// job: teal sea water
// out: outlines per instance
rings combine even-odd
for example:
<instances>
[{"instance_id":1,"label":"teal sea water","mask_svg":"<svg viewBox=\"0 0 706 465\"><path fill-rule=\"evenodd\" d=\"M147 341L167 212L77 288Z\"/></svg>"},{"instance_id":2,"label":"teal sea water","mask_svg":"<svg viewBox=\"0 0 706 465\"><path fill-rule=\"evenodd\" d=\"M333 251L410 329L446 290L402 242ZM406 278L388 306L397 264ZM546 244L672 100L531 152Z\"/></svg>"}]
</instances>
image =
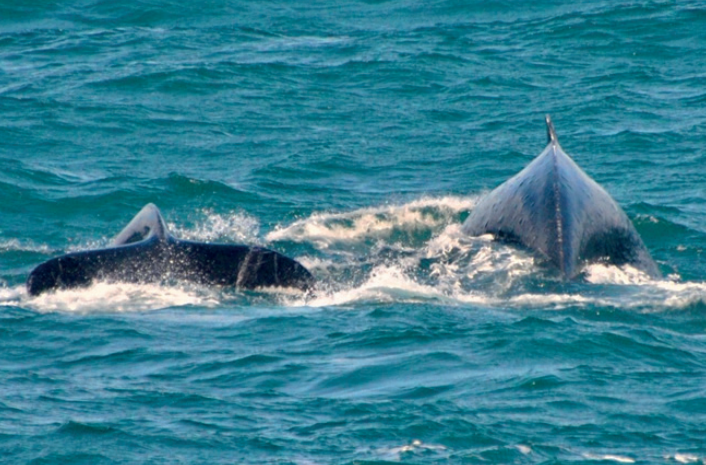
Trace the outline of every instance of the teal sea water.
<instances>
[{"instance_id":1,"label":"teal sea water","mask_svg":"<svg viewBox=\"0 0 706 465\"><path fill-rule=\"evenodd\" d=\"M0 462L43 464L376 464L705 463L706 451L706 4L702 1L398 1L329 2L124 0L0 1ZM629 268L591 265L578 282L562 283L524 251L462 234L459 227L481 196L517 172L545 147L544 114L551 114L564 149L627 211L666 278L654 281ZM204 241L258 244L286 253L306 264L321 284L316 296L177 286L105 284L31 298L23 286L33 266L62 253L104 246L149 201L159 205L175 236Z\"/></svg>"}]
</instances>

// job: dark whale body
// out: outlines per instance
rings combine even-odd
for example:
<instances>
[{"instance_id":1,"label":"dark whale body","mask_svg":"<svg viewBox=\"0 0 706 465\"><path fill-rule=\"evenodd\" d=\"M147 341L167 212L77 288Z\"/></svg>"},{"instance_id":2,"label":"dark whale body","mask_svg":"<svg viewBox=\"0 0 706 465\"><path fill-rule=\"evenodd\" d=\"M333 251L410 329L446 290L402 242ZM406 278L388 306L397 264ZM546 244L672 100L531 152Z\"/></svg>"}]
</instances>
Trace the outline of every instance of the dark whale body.
<instances>
[{"instance_id":1,"label":"dark whale body","mask_svg":"<svg viewBox=\"0 0 706 465\"><path fill-rule=\"evenodd\" d=\"M558 142L551 120L547 115L548 144L544 151L519 173L498 187L482 199L470 214L463 226L463 232L473 236L491 233L496 239L519 244L536 252L559 270L564 278L571 279L578 275L586 263L606 263L616 265L630 264L652 277L659 277L660 273L638 233L625 213L602 187L590 178L562 149Z\"/></svg>"},{"instance_id":2,"label":"dark whale body","mask_svg":"<svg viewBox=\"0 0 706 465\"><path fill-rule=\"evenodd\" d=\"M234 286L243 289L252 289L270 287L294 288L304 291L311 289L315 279L300 263L277 252L263 248L237 245L201 243L176 239L168 233L166 225L157 207L148 203L114 240L109 248L71 253L52 259L37 266L30 274L26 284L29 294L35 296L47 291L88 286L95 281L142 283L162 282L166 280L188 281L206 285Z\"/></svg>"}]
</instances>

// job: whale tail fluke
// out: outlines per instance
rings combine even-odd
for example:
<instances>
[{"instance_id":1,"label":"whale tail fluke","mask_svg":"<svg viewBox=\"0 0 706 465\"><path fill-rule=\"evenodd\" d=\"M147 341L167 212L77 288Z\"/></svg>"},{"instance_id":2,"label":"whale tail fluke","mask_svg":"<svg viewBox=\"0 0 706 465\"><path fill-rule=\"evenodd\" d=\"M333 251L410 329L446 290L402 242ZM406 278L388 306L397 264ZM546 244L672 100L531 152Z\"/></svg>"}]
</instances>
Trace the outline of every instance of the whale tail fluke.
<instances>
[{"instance_id":1,"label":"whale tail fluke","mask_svg":"<svg viewBox=\"0 0 706 465\"><path fill-rule=\"evenodd\" d=\"M174 238L169 233L165 222L156 206L148 203L115 238L108 248L75 252L51 259L39 265L30 273L26 285L29 294L35 296L47 291L88 286L94 281L145 283L157 283L167 281L187 281L207 285L233 286L240 289L256 289L269 287L294 288L304 291L311 291L315 285L315 279L303 265L293 259L275 251L255 246L228 244L215 244L187 241Z\"/></svg>"},{"instance_id":2,"label":"whale tail fluke","mask_svg":"<svg viewBox=\"0 0 706 465\"><path fill-rule=\"evenodd\" d=\"M168 230L165 222L157 206L150 202L144 207L112 241L112 246L119 246L142 241L154 236L158 237L161 240L165 240L168 236Z\"/></svg>"}]
</instances>

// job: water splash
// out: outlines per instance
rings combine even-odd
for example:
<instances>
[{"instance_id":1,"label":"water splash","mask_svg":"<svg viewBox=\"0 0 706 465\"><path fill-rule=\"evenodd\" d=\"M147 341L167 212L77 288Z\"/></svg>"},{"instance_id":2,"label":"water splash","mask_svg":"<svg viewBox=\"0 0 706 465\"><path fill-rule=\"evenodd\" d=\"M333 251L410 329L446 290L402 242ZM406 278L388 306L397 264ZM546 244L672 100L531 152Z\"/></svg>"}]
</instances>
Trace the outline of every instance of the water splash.
<instances>
[{"instance_id":1,"label":"water splash","mask_svg":"<svg viewBox=\"0 0 706 465\"><path fill-rule=\"evenodd\" d=\"M472 209L476 202L476 197L457 197L450 196L439 198L424 198L407 203L364 208L348 212L334 213L314 213L310 217L297 221L290 225L277 228L266 236L267 241L288 240L299 242L312 242L320 249L327 249L336 244L375 239L389 240L394 233L404 231L408 232L423 231L437 228L448 223L452 218L456 220L459 213Z\"/></svg>"},{"instance_id":2,"label":"water splash","mask_svg":"<svg viewBox=\"0 0 706 465\"><path fill-rule=\"evenodd\" d=\"M258 219L240 212L231 212L223 214L216 213L209 209L203 209L200 213L204 218L203 220L190 227L169 223L168 226L174 236L185 239L209 242L218 241L224 241L237 243L260 244L263 242L259 236L260 228L260 224Z\"/></svg>"},{"instance_id":3,"label":"water splash","mask_svg":"<svg viewBox=\"0 0 706 465\"><path fill-rule=\"evenodd\" d=\"M474 207L476 197L427 197L407 204L364 208L341 213L315 213L288 226L280 227L267 236L268 240L286 239L311 243L319 249L319 254L300 258L304 265L310 267L321 283L317 296L308 299L288 297L281 302L287 306L342 306L358 302L376 301L383 302L442 302L447 305L472 305L517 308L554 308L603 306L653 311L686 307L706 301L706 282L678 282L675 276L656 281L633 267L592 264L585 268L583 281L565 282L539 259L528 251L493 241L491 236L470 237L462 232L460 213Z\"/></svg>"},{"instance_id":4,"label":"water splash","mask_svg":"<svg viewBox=\"0 0 706 465\"><path fill-rule=\"evenodd\" d=\"M26 308L42 313L59 312L84 314L89 313L113 313L136 312L174 307L194 306L212 308L222 303L218 291L182 284L175 286L167 286L155 284L107 283L99 282L85 288L63 290L45 293L38 296L29 296L23 286L0 288L0 306L14 306Z\"/></svg>"},{"instance_id":5,"label":"water splash","mask_svg":"<svg viewBox=\"0 0 706 465\"><path fill-rule=\"evenodd\" d=\"M476 197L427 197L402 204L367 207L346 212L332 213L316 212L291 224L279 226L262 240L258 240L259 220L241 213L217 214L209 210L202 210L203 220L191 227L170 225L177 235L191 239L209 241L226 238L230 241L254 243L285 240L302 243L311 249L306 255L295 258L312 271L320 285L313 295L279 289L262 292L284 307L341 307L360 302L433 302L445 305L498 307L514 309L539 308L553 309L603 307L623 308L646 312L685 308L706 302L706 282L681 282L674 276L661 280L652 279L635 268L593 264L585 268L583 281L566 283L530 252L493 241L491 236L470 237L462 232L462 214L475 206ZM211 307L229 301L229 290L199 288L187 285L171 286L99 283L85 290L63 291L31 299L22 296L23 288L0 288L0 303L15 304L41 311L87 312L92 311L133 311L188 305ZM247 302L261 297L245 296Z\"/></svg>"},{"instance_id":6,"label":"water splash","mask_svg":"<svg viewBox=\"0 0 706 465\"><path fill-rule=\"evenodd\" d=\"M29 241L22 241L15 238L9 239L0 239L0 253L11 252L32 252L46 254L53 252L47 244L35 244Z\"/></svg>"}]
</instances>

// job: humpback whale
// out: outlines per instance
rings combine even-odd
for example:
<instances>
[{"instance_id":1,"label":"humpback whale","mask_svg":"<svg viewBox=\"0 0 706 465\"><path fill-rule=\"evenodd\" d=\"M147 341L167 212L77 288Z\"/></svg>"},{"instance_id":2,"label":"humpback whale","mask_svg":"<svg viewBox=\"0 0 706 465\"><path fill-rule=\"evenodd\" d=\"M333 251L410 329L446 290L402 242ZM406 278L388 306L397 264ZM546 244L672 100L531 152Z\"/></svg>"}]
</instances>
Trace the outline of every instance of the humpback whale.
<instances>
[{"instance_id":1,"label":"humpback whale","mask_svg":"<svg viewBox=\"0 0 706 465\"><path fill-rule=\"evenodd\" d=\"M170 235L158 208L153 204L147 204L114 239L108 248L71 253L51 259L37 266L29 275L26 285L29 294L35 296L47 291L88 286L95 281L142 283L161 282L171 280L194 282L198 284L232 286L243 289L253 289L269 287L295 288L304 291L310 290L314 284L314 279L307 269L296 261L270 249L240 245L202 243L177 239Z\"/></svg>"},{"instance_id":2,"label":"humpback whale","mask_svg":"<svg viewBox=\"0 0 706 465\"><path fill-rule=\"evenodd\" d=\"M631 265L652 277L660 277L659 270L629 218L605 190L593 180L566 154L560 146L550 117L546 116L548 144L542 153L520 172L482 198L462 226L462 232L472 236L492 234L496 240L519 244L533 251L559 270L564 279L571 279L579 275L584 265L591 263L604 263L616 265Z\"/></svg>"}]
</instances>

